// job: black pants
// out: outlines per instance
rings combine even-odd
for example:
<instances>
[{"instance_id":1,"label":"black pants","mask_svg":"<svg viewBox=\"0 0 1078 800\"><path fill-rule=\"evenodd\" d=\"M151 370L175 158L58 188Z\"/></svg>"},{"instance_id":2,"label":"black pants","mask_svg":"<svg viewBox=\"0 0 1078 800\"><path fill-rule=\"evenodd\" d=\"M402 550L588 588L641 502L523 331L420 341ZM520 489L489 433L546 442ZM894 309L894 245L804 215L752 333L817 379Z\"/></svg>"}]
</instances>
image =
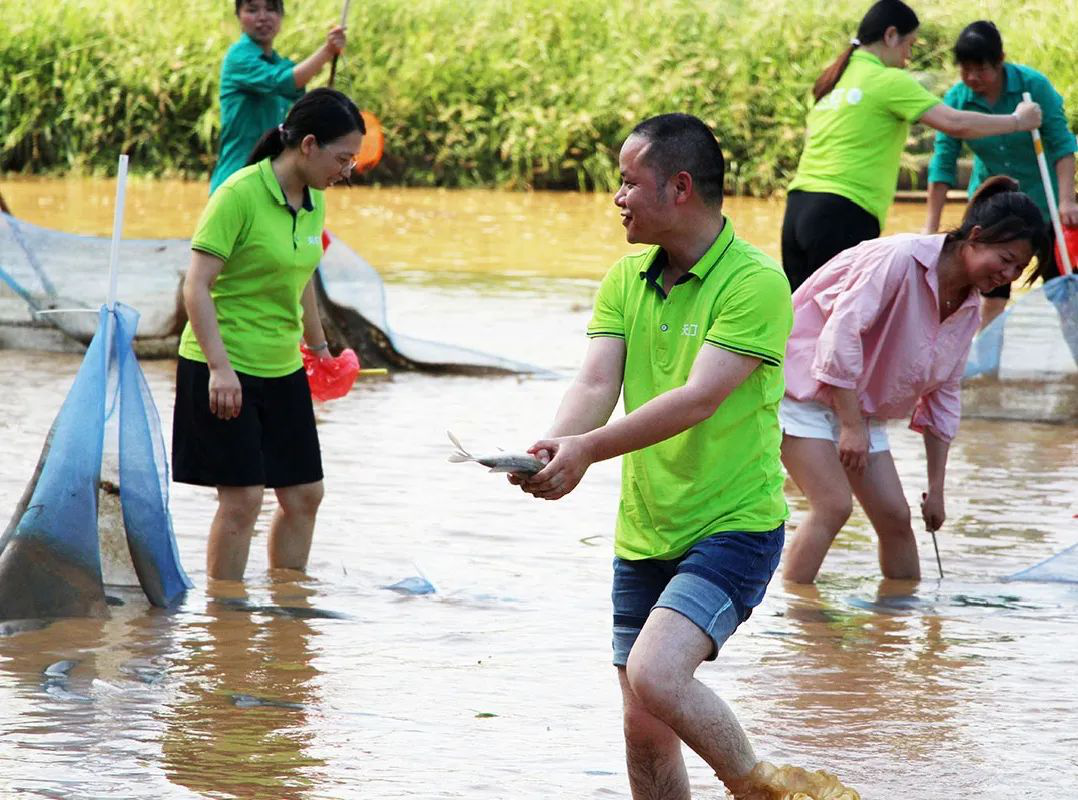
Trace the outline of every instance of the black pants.
<instances>
[{"instance_id":1,"label":"black pants","mask_svg":"<svg viewBox=\"0 0 1078 800\"><path fill-rule=\"evenodd\" d=\"M880 236L880 226L877 218L851 200L836 194L795 190L789 192L783 222L781 243L783 267L791 285L791 290L795 290L820 267L840 252L859 243Z\"/></svg>"}]
</instances>

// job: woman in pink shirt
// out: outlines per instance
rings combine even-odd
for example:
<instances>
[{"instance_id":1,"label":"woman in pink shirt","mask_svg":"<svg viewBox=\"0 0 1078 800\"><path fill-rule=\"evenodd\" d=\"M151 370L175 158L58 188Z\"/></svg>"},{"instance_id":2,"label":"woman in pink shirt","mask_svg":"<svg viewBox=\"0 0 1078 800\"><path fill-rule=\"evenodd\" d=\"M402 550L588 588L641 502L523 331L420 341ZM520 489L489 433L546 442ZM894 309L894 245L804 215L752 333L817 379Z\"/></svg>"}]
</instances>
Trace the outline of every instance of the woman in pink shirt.
<instances>
[{"instance_id":1,"label":"woman in pink shirt","mask_svg":"<svg viewBox=\"0 0 1078 800\"><path fill-rule=\"evenodd\" d=\"M927 528L937 530L944 521L944 477L949 445L957 430L961 411L959 383L979 318L979 293L1013 281L1045 243L1040 211L1013 179L1000 176L986 181L971 201L960 227L944 235L902 234L865 242L841 252L808 279L793 295L795 319L785 359L786 392L780 406L783 463L811 506L786 553L784 579L812 583L832 542L852 511L852 495L856 495L877 533L880 566L884 577L918 579L920 570L910 511L887 443L885 420L911 417L910 427L924 435L929 489L923 496L922 512Z\"/></svg>"}]
</instances>

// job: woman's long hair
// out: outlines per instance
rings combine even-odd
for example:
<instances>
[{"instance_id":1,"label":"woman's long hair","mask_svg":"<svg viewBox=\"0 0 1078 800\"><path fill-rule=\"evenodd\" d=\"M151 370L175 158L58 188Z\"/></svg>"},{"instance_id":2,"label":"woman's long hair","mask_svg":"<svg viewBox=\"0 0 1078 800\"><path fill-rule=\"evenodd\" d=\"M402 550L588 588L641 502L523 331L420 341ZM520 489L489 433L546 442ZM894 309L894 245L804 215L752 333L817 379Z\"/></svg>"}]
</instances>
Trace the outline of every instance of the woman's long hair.
<instances>
[{"instance_id":1,"label":"woman's long hair","mask_svg":"<svg viewBox=\"0 0 1078 800\"><path fill-rule=\"evenodd\" d=\"M859 46L872 44L883 39L886 32L890 27L895 27L901 36L905 36L919 28L919 20L915 12L901 0L878 0L868 11L860 22L856 37L836 60L822 72L813 87L813 93L816 103L832 91L842 76L848 65L854 50Z\"/></svg>"},{"instance_id":2,"label":"woman's long hair","mask_svg":"<svg viewBox=\"0 0 1078 800\"><path fill-rule=\"evenodd\" d=\"M265 132L257 142L247 160L248 165L254 164L266 158L275 158L286 149L297 147L307 135L312 135L321 146L354 132L366 133L366 128L359 109L347 96L336 90L322 87L307 93L294 104L282 124Z\"/></svg>"}]
</instances>

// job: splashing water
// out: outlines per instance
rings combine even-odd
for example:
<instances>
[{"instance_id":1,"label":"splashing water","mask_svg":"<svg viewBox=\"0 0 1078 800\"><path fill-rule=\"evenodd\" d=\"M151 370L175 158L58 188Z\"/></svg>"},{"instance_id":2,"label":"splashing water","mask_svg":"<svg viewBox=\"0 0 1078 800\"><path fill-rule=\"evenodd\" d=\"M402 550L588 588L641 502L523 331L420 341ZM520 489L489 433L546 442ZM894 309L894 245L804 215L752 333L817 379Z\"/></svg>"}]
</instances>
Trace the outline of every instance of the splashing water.
<instances>
[{"instance_id":1,"label":"splashing water","mask_svg":"<svg viewBox=\"0 0 1078 800\"><path fill-rule=\"evenodd\" d=\"M735 797L739 800L861 800L860 794L854 789L844 786L836 776L823 770L811 771L791 765L776 766L761 760L751 772L748 780L752 787L745 793L738 793Z\"/></svg>"}]
</instances>

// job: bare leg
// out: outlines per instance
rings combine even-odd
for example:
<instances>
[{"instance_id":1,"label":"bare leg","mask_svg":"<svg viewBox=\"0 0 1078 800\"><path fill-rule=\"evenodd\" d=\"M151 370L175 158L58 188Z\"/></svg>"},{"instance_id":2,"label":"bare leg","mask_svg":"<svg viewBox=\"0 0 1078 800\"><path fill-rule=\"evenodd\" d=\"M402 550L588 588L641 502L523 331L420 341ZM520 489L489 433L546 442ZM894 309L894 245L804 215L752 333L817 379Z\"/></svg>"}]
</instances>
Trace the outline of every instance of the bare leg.
<instances>
[{"instance_id":1,"label":"bare leg","mask_svg":"<svg viewBox=\"0 0 1078 800\"><path fill-rule=\"evenodd\" d=\"M207 551L207 572L210 578L226 580L241 580L246 566L255 523L262 504L263 486L234 487L230 486L218 486L218 508L211 525Z\"/></svg>"},{"instance_id":2,"label":"bare leg","mask_svg":"<svg viewBox=\"0 0 1078 800\"><path fill-rule=\"evenodd\" d=\"M669 726L651 714L630 687L625 668L618 667L618 675L623 697L623 710L627 765L633 800L688 800L690 796L687 772L681 750L682 742Z\"/></svg>"},{"instance_id":3,"label":"bare leg","mask_svg":"<svg viewBox=\"0 0 1078 800\"><path fill-rule=\"evenodd\" d=\"M848 519L852 511L852 496L846 473L839 459L836 444L830 440L805 438L784 435L782 442L782 461L788 472L809 502L809 512L798 527L785 555L783 574L785 580L798 583L812 583L836 535Z\"/></svg>"},{"instance_id":4,"label":"bare leg","mask_svg":"<svg viewBox=\"0 0 1078 800\"><path fill-rule=\"evenodd\" d=\"M983 330L987 326L1004 311L1008 302L1008 298L996 297L988 297L982 296L981 301L981 317L980 330Z\"/></svg>"},{"instance_id":5,"label":"bare leg","mask_svg":"<svg viewBox=\"0 0 1078 800\"><path fill-rule=\"evenodd\" d=\"M268 543L270 567L304 570L308 561L316 515L324 494L323 481L280 488L275 490L279 505L271 524Z\"/></svg>"},{"instance_id":6,"label":"bare leg","mask_svg":"<svg viewBox=\"0 0 1078 800\"><path fill-rule=\"evenodd\" d=\"M653 718L696 752L731 790L743 789L747 777L757 763L752 747L730 707L693 675L712 649L712 641L700 628L679 613L659 607L652 611L631 651L624 675L635 709L642 706L648 717L626 715L626 735L634 800L680 800L689 796L680 754L673 755L673 739L660 727L649 722ZM649 787L644 779L651 776L666 780L665 786L653 780ZM649 726L642 729L633 727L638 721ZM634 765L634 756L641 760Z\"/></svg>"},{"instance_id":7,"label":"bare leg","mask_svg":"<svg viewBox=\"0 0 1078 800\"><path fill-rule=\"evenodd\" d=\"M878 538L878 550L880 567L883 575L888 578L905 579L920 579L920 570L917 543L912 529L910 510L890 451L869 454L867 469L863 475L848 475L852 487L866 514L872 523Z\"/></svg>"}]
</instances>

